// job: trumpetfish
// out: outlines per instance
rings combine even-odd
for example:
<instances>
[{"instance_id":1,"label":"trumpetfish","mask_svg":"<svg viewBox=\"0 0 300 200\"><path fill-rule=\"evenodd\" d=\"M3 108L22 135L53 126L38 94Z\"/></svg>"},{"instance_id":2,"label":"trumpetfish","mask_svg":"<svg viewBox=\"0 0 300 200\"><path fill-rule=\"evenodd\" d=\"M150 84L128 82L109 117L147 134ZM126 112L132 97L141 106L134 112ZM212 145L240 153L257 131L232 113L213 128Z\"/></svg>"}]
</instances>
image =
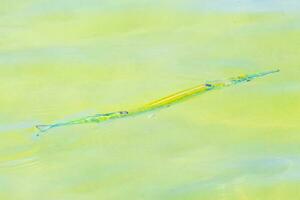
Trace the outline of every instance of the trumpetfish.
<instances>
[{"instance_id":1,"label":"trumpetfish","mask_svg":"<svg viewBox=\"0 0 300 200\"><path fill-rule=\"evenodd\" d=\"M142 113L149 111L158 110L156 109L167 107L181 101L185 100L189 98L212 90L219 89L246 82L248 82L256 78L261 77L278 72L280 70L270 70L272 71L261 72L263 73L249 74L250 75L245 74L234 77L228 79L217 81L209 81L188 89L183 90L178 92L162 98L151 102L139 107L132 109L114 112L103 114L97 114L77 119L65 122L60 123L56 123L48 125L37 125L36 127L40 132L44 132L50 129L59 127L63 126L79 124L92 123L98 123L114 119L127 117L130 116Z\"/></svg>"}]
</instances>

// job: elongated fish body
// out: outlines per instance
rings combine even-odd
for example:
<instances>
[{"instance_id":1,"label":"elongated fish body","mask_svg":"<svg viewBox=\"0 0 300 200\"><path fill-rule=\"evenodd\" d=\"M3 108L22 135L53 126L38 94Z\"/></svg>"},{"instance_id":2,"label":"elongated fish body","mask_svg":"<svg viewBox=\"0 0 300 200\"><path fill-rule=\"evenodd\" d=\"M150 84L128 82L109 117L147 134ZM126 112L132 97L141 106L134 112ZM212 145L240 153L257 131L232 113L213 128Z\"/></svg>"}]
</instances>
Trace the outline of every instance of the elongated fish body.
<instances>
[{"instance_id":1,"label":"elongated fish body","mask_svg":"<svg viewBox=\"0 0 300 200\"><path fill-rule=\"evenodd\" d=\"M103 114L99 114L65 122L63 123L59 123L48 125L38 125L36 126L39 130L43 132L53 128L69 125L81 124L90 123L98 123L113 119L126 117L154 110L161 108L167 107L176 103L187 99L194 96L213 90L222 88L227 87L241 83L248 82L256 78L260 77L274 73L279 72L279 70L274 70L266 72L248 75L242 75L224 80L216 81L210 81L188 89L175 93L157 100L151 102L139 107L125 111L121 111Z\"/></svg>"},{"instance_id":2,"label":"elongated fish body","mask_svg":"<svg viewBox=\"0 0 300 200\"><path fill-rule=\"evenodd\" d=\"M129 114L131 114L131 115L140 113L169 106L175 103L180 102L196 95L202 94L208 91L219 89L230 86L245 82L248 82L256 78L264 76L270 74L275 73L280 71L278 70L272 70L274 71L269 71L261 73L254 74L248 75L242 75L225 80L211 81L201 84L195 87L184 90L165 97L154 101L144 105L144 106L132 110L128 110Z\"/></svg>"},{"instance_id":3,"label":"elongated fish body","mask_svg":"<svg viewBox=\"0 0 300 200\"><path fill-rule=\"evenodd\" d=\"M171 105L175 103L191 97L195 95L203 93L212 89L211 88L205 84L201 84L201 85L181 91L165 97L151 102L144 105L138 108L131 110L128 111L131 115L149 111L153 111L152 110L170 106Z\"/></svg>"},{"instance_id":4,"label":"elongated fish body","mask_svg":"<svg viewBox=\"0 0 300 200\"><path fill-rule=\"evenodd\" d=\"M62 126L79 124L92 123L98 123L112 119L119 118L124 116L128 114L128 112L126 111L118 111L120 112L115 112L103 114L97 114L92 116L88 116L80 119L73 120L66 122L53 124L47 125L39 125L35 126L41 131L44 132L52 128L60 127Z\"/></svg>"}]
</instances>

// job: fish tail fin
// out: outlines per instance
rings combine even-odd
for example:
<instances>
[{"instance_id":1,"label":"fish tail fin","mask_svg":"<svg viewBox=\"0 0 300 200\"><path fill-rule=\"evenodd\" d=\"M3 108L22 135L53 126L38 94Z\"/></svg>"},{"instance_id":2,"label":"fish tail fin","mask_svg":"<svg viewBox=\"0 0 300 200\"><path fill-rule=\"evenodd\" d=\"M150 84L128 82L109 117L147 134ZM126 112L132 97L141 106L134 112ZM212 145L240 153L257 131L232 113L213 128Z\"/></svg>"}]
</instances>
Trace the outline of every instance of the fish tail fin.
<instances>
[{"instance_id":1,"label":"fish tail fin","mask_svg":"<svg viewBox=\"0 0 300 200\"><path fill-rule=\"evenodd\" d=\"M36 125L36 127L39 131L44 132L48 130L54 126L51 125Z\"/></svg>"}]
</instances>

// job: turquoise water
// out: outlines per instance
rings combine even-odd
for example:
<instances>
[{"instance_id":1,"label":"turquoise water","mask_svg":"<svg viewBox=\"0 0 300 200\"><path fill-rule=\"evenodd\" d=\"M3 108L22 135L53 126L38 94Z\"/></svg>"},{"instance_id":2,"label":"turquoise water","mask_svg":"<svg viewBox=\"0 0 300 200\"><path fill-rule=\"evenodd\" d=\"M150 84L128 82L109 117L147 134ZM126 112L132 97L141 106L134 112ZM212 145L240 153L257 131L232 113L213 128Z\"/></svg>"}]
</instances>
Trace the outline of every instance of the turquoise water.
<instances>
[{"instance_id":1,"label":"turquoise water","mask_svg":"<svg viewBox=\"0 0 300 200\"><path fill-rule=\"evenodd\" d=\"M300 156L299 146L300 116L299 46L300 40L299 3L295 1L136 1L35 1L2 1L0 8L0 93L0 200L39 199L75 200L98 199L190 199L298 199ZM35 125L52 123L98 113L105 113L135 107L177 91L188 88L209 80L223 79L245 73L256 73L279 68L280 73L238 86L208 93L190 100L153 113L103 123L64 127L52 131L40 138L32 137L36 132Z\"/></svg>"}]
</instances>

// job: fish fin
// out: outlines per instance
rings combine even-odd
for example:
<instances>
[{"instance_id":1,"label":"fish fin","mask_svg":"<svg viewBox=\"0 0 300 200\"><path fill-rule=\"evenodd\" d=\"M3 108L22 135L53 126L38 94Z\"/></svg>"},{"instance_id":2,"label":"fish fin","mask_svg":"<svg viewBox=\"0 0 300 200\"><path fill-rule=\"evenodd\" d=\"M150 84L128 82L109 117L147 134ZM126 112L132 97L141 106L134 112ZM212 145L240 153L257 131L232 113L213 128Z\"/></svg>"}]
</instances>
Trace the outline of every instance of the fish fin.
<instances>
[{"instance_id":1,"label":"fish fin","mask_svg":"<svg viewBox=\"0 0 300 200\"><path fill-rule=\"evenodd\" d=\"M52 125L36 125L36 128L40 130L38 131L44 132L53 127Z\"/></svg>"}]
</instances>

